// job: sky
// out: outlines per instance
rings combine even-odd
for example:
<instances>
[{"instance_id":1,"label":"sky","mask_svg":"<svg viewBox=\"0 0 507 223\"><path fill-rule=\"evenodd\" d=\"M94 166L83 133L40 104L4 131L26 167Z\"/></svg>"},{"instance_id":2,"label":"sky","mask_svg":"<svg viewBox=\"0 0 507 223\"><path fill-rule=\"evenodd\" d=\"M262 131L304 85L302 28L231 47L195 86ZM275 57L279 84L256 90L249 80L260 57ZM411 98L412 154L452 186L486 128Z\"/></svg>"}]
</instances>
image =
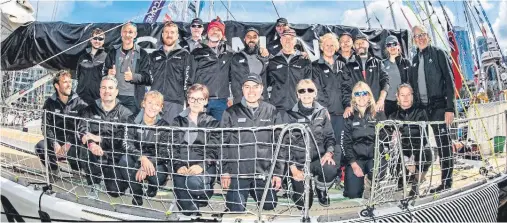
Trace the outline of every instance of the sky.
<instances>
[{"instance_id":1,"label":"sky","mask_svg":"<svg viewBox=\"0 0 507 223\"><path fill-rule=\"evenodd\" d=\"M290 23L315 24L336 24L363 27L367 27L367 18L364 8L363 1L347 1L341 0L315 1L275 0L274 2L261 0L251 1L244 1L232 0L229 10L232 15L229 19L233 20L233 16L237 21L258 22L273 22L278 18L274 4L280 16L288 19ZM103 1L93 0L37 1L31 0L38 21L61 21L74 23L124 22L130 20L141 22L152 1ZM480 0L491 23L503 51L507 53L507 0ZM427 14L416 9L424 7L424 3L420 1L391 0L393 12L398 28L409 28L408 21L413 25L420 23L418 19L426 20ZM372 0L365 1L370 17L371 28L394 28L392 16L389 7L388 0ZM438 1L431 0L435 12L432 16L432 21L436 23L437 18L445 22L442 12L446 11L454 25L466 26L463 3L462 1L442 0L445 11L440 6ZM228 0L215 0L212 17L219 16L225 20L227 16L226 6ZM209 20L209 1L206 1L204 9L201 13L202 20ZM437 45L440 40L439 35L445 36L437 23ZM168 10L164 8L159 19L160 21ZM480 36L480 30L475 26L475 35ZM478 7L477 0L471 0L472 4ZM486 24L489 37L492 34Z\"/></svg>"}]
</instances>

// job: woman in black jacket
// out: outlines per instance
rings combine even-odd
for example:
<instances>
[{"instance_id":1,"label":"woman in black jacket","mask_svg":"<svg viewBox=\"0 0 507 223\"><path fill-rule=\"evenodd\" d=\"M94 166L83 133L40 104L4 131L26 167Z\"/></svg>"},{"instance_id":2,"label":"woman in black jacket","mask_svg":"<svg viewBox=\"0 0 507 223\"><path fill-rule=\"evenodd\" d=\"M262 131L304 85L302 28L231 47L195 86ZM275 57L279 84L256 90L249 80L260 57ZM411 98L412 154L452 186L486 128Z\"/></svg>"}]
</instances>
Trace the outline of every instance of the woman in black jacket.
<instances>
[{"instance_id":1,"label":"woman in black jacket","mask_svg":"<svg viewBox=\"0 0 507 223\"><path fill-rule=\"evenodd\" d=\"M333 184L337 176L341 157L341 151L337 146L328 110L316 102L317 90L316 86L312 80L308 79L302 79L296 87L297 91L298 101L291 110L287 111L286 123L301 123L308 124L315 139L316 146L310 138L310 162L309 170L315 177L316 191L319 199L319 203L323 206L328 206L329 204L327 193L328 188ZM304 137L299 130L289 133L290 139L289 144L297 146L291 146L289 153L289 167L292 185L294 190L292 198L299 209L304 208L304 173L303 168L305 164L306 156ZM313 200L313 191L310 191L310 208Z\"/></svg>"},{"instance_id":2,"label":"woman in black jacket","mask_svg":"<svg viewBox=\"0 0 507 223\"><path fill-rule=\"evenodd\" d=\"M160 127L170 125L159 115L163 107L164 97L159 91L151 91L146 93L141 104L142 110L135 116L131 116L130 121L135 126L129 126L127 145L132 148L133 154L126 154L127 164L129 168L127 172L123 168L121 172L123 179L129 179L130 186L133 196L132 204L137 205L142 205L143 201L142 197L143 193L142 183L145 179L148 183L148 188L145 195L149 197L154 197L157 193L158 187L165 185L169 169L167 166L170 156L170 152L167 143L169 139L169 130ZM127 173L130 178L125 178Z\"/></svg>"},{"instance_id":3,"label":"woman in black jacket","mask_svg":"<svg viewBox=\"0 0 507 223\"><path fill-rule=\"evenodd\" d=\"M413 154L413 160L415 161L415 165L405 165L409 174L414 176L414 181L409 195L412 196L418 192L418 185L424 181L427 172L431 164L432 158L431 150L424 148L427 143L426 137L421 138L425 128L425 123L419 124L404 124L400 125L397 131L394 131L393 136L395 138L395 142L401 138L401 144L404 160L409 161ZM409 84L403 84L399 86L396 94L399 107L396 111L389 116L389 119L410 122L424 122L429 121L425 110L414 106L413 89Z\"/></svg>"},{"instance_id":4,"label":"woman in black jacket","mask_svg":"<svg viewBox=\"0 0 507 223\"><path fill-rule=\"evenodd\" d=\"M171 126L187 128L185 129L175 129L173 134L174 136L173 147L174 153L173 166L174 192L177 200L178 208L186 215L191 215L197 213L200 207L205 206L213 194L213 187L216 170L216 162L219 153L217 145L220 140L220 134L211 132L202 128L215 128L219 127L219 122L205 112L205 107L208 102L209 93L208 89L205 85L195 84L188 89L187 101L188 103L188 108L175 118Z\"/></svg>"},{"instance_id":5,"label":"woman in black jacket","mask_svg":"<svg viewBox=\"0 0 507 223\"><path fill-rule=\"evenodd\" d=\"M344 197L352 198L362 198L364 189L364 176L368 173L368 178L372 180L372 171L374 166L375 142L375 127L378 121L386 120L384 113L376 111L375 101L370 88L366 83L359 81L354 87L352 91L351 107L353 108L353 115L348 117L345 121L343 143L344 156L346 161Z\"/></svg>"}]
</instances>

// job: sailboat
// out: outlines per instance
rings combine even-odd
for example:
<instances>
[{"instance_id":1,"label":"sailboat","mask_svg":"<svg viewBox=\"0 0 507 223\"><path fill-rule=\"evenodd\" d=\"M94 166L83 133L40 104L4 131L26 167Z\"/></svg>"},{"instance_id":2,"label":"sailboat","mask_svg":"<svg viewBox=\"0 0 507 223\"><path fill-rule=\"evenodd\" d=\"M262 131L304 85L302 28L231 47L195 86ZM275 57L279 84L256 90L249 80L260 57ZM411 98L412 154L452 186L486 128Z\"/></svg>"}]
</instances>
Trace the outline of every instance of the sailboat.
<instances>
[{"instance_id":1,"label":"sailboat","mask_svg":"<svg viewBox=\"0 0 507 223\"><path fill-rule=\"evenodd\" d=\"M401 146L377 139L378 144L390 145L390 151L377 151L376 159L388 159L389 172L385 176L375 167L367 195L361 199L348 199L342 196L343 191L338 184L330 190L331 205L327 207L315 206L300 210L279 192L279 206L273 211L264 211L257 207L255 201L249 200L246 213L231 214L224 211L224 190L219 187L214 188L214 197L201 209L202 215L186 216L179 211L176 205L171 184L162 185L158 194L153 198L145 197L146 201L143 206L130 205L129 192L115 199L102 190L98 198L90 198L82 172L72 170L65 159L59 160L60 173L49 172L49 167L40 163L33 146L45 137L40 130L41 118L49 113L40 109L41 100L35 98L22 102L33 91L47 92L45 83L52 79L53 70L75 68L74 60L83 50L87 41L84 37L91 28L100 27L109 31L107 45L119 43L119 28L123 24L81 24L49 23L34 21L33 11L26 1L9 1L17 8L12 11L2 7L2 14L8 15L11 19L13 31L8 37L2 37L2 83L2 108L0 147L2 220L17 221L33 219L43 221L68 221L73 220L96 221L174 221L273 222L277 221L290 222L302 221L306 222L425 221L459 221L488 222L497 220L497 208L507 202L507 183L505 145L505 136L507 132L507 102L500 100L488 103L472 103L455 123L451 129L456 151L453 189L436 194L429 194L429 188L439 183L439 162L435 161L426 179L418 179L422 186L415 196L408 196L408 181L402 189L397 188L399 176L406 173L395 168L400 156ZM355 34L361 32L367 34L374 45L381 46L388 35L396 35L401 40L404 52L409 53L410 32L406 30L391 30L355 27L338 25L298 24L294 27L313 61L320 56L318 41L314 38L328 32L340 33L346 31ZM482 64L478 83L496 92L505 90L507 75L496 42L491 42L490 51L481 56ZM274 23L249 23L226 20L227 34L231 44L240 47L243 31L250 26L258 28L265 42L275 36ZM163 5L159 0L157 7L151 7L145 16L150 15L151 22L137 24L140 31L137 44L146 49L156 48L161 25L154 16ZM193 15L199 16L200 1L184 1L179 3L171 2L171 18L180 18L177 23L184 34L188 33L188 5L194 5ZM18 81L17 76L7 72L29 68L37 64L51 71L47 73L29 72L29 83L20 88L16 87ZM431 142L427 149L438 155L434 134L429 130L424 136ZM497 69L495 80L486 76L489 69ZM374 54L382 58L382 50L378 47L374 49ZM56 42L62 35L72 40L65 42ZM365 11L369 23L370 17L365 2ZM480 157L475 160L467 159L471 156ZM290 189L283 189L290 195ZM213 0L208 7L213 8ZM70 31L85 30L80 33ZM383 125L394 125L388 122Z\"/></svg>"}]
</instances>

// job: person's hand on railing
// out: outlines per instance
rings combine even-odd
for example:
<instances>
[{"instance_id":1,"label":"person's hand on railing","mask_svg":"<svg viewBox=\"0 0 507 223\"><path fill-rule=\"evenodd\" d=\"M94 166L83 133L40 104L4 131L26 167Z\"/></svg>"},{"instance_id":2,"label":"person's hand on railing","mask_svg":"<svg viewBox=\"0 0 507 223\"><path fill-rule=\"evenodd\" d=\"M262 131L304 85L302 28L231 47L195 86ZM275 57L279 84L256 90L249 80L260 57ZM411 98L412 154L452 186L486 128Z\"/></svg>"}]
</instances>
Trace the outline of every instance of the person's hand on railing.
<instances>
[{"instance_id":1,"label":"person's hand on railing","mask_svg":"<svg viewBox=\"0 0 507 223\"><path fill-rule=\"evenodd\" d=\"M83 135L82 139L82 143L85 144L89 141L87 140L91 140L97 143L100 143L101 141L101 137L88 132L85 132L87 133Z\"/></svg>"},{"instance_id":2,"label":"person's hand on railing","mask_svg":"<svg viewBox=\"0 0 507 223\"><path fill-rule=\"evenodd\" d=\"M230 185L231 179L230 175L228 173L224 173L221 177L221 181L220 181L223 188L224 189L228 189Z\"/></svg>"},{"instance_id":3,"label":"person's hand on railing","mask_svg":"<svg viewBox=\"0 0 507 223\"><path fill-rule=\"evenodd\" d=\"M360 166L355 162L351 163L351 166L355 175L358 177L363 177L364 175L364 174Z\"/></svg>"},{"instance_id":4,"label":"person's hand on railing","mask_svg":"<svg viewBox=\"0 0 507 223\"><path fill-rule=\"evenodd\" d=\"M135 178L137 182L141 182L145 179L147 175L145 171L141 168L139 168L136 174L136 178Z\"/></svg>"},{"instance_id":5,"label":"person's hand on railing","mask_svg":"<svg viewBox=\"0 0 507 223\"><path fill-rule=\"evenodd\" d=\"M327 163L329 165L336 165L335 161L333 159L333 154L329 152L327 152L321 159L321 165L323 165Z\"/></svg>"},{"instance_id":6,"label":"person's hand on railing","mask_svg":"<svg viewBox=\"0 0 507 223\"><path fill-rule=\"evenodd\" d=\"M296 181L300 181L304 180L304 172L302 170L296 169L298 168L294 165L293 164L290 168L292 175L293 179Z\"/></svg>"},{"instance_id":7,"label":"person's hand on railing","mask_svg":"<svg viewBox=\"0 0 507 223\"><path fill-rule=\"evenodd\" d=\"M185 166L181 166L183 167L180 167L177 171L178 174L183 175L187 175L188 173L188 168Z\"/></svg>"},{"instance_id":8,"label":"person's hand on railing","mask_svg":"<svg viewBox=\"0 0 507 223\"><path fill-rule=\"evenodd\" d=\"M66 143L62 146L61 146L57 143L56 142L54 146L55 150L55 153L57 157L61 157L65 156L69 149L70 149L71 145L71 144L67 142L68 143Z\"/></svg>"},{"instance_id":9,"label":"person's hand on railing","mask_svg":"<svg viewBox=\"0 0 507 223\"><path fill-rule=\"evenodd\" d=\"M203 168L201 166L197 165L193 165L189 167L188 171L188 175L197 175L202 173L203 172Z\"/></svg>"},{"instance_id":10,"label":"person's hand on railing","mask_svg":"<svg viewBox=\"0 0 507 223\"><path fill-rule=\"evenodd\" d=\"M95 143L93 142L88 144L88 148L92 153L93 154L97 156L102 156L104 153L101 147Z\"/></svg>"},{"instance_id":11,"label":"person's hand on railing","mask_svg":"<svg viewBox=\"0 0 507 223\"><path fill-rule=\"evenodd\" d=\"M272 179L272 186L277 190L279 190L281 188L281 184L282 182L281 178L277 176L273 176Z\"/></svg>"},{"instance_id":12,"label":"person's hand on railing","mask_svg":"<svg viewBox=\"0 0 507 223\"><path fill-rule=\"evenodd\" d=\"M145 156L141 156L140 160L141 164L141 168L144 172L145 173L149 176L154 176L155 174L155 168L152 162Z\"/></svg>"},{"instance_id":13,"label":"person's hand on railing","mask_svg":"<svg viewBox=\"0 0 507 223\"><path fill-rule=\"evenodd\" d=\"M344 112L343 117L346 118L350 117L353 113L353 109L351 107L347 107Z\"/></svg>"}]
</instances>

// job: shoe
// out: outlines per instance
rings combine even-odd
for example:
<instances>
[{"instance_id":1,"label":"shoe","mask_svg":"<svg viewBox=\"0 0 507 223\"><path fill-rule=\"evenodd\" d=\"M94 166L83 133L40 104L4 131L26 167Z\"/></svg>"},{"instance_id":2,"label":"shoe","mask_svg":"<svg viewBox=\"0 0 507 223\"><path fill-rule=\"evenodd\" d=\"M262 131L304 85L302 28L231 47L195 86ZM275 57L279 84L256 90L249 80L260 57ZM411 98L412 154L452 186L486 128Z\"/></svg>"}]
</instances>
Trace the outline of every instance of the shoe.
<instances>
[{"instance_id":1,"label":"shoe","mask_svg":"<svg viewBox=\"0 0 507 223\"><path fill-rule=\"evenodd\" d=\"M450 190L452 186L443 184L439 185L438 187L434 188L429 191L431 193L436 193L446 190Z\"/></svg>"},{"instance_id":2,"label":"shoe","mask_svg":"<svg viewBox=\"0 0 507 223\"><path fill-rule=\"evenodd\" d=\"M134 196L132 200L132 204L134 205L141 206L143 205L143 198L139 196Z\"/></svg>"},{"instance_id":3,"label":"shoe","mask_svg":"<svg viewBox=\"0 0 507 223\"><path fill-rule=\"evenodd\" d=\"M324 190L316 189L316 192L318 197L319 203L322 205L320 206L328 207L330 203L328 195L326 190Z\"/></svg>"},{"instance_id":4,"label":"shoe","mask_svg":"<svg viewBox=\"0 0 507 223\"><path fill-rule=\"evenodd\" d=\"M98 199L99 197L99 192L101 188L101 185L99 184L93 184L90 189L88 193L88 196L86 197L93 199Z\"/></svg>"},{"instance_id":5,"label":"shoe","mask_svg":"<svg viewBox=\"0 0 507 223\"><path fill-rule=\"evenodd\" d=\"M157 188L152 189L151 187L147 189L146 192L146 196L149 197L155 197L157 194Z\"/></svg>"},{"instance_id":6,"label":"shoe","mask_svg":"<svg viewBox=\"0 0 507 223\"><path fill-rule=\"evenodd\" d=\"M411 197L412 197L418 194L419 190L419 188L417 184L413 184L410 191L408 196Z\"/></svg>"}]
</instances>

